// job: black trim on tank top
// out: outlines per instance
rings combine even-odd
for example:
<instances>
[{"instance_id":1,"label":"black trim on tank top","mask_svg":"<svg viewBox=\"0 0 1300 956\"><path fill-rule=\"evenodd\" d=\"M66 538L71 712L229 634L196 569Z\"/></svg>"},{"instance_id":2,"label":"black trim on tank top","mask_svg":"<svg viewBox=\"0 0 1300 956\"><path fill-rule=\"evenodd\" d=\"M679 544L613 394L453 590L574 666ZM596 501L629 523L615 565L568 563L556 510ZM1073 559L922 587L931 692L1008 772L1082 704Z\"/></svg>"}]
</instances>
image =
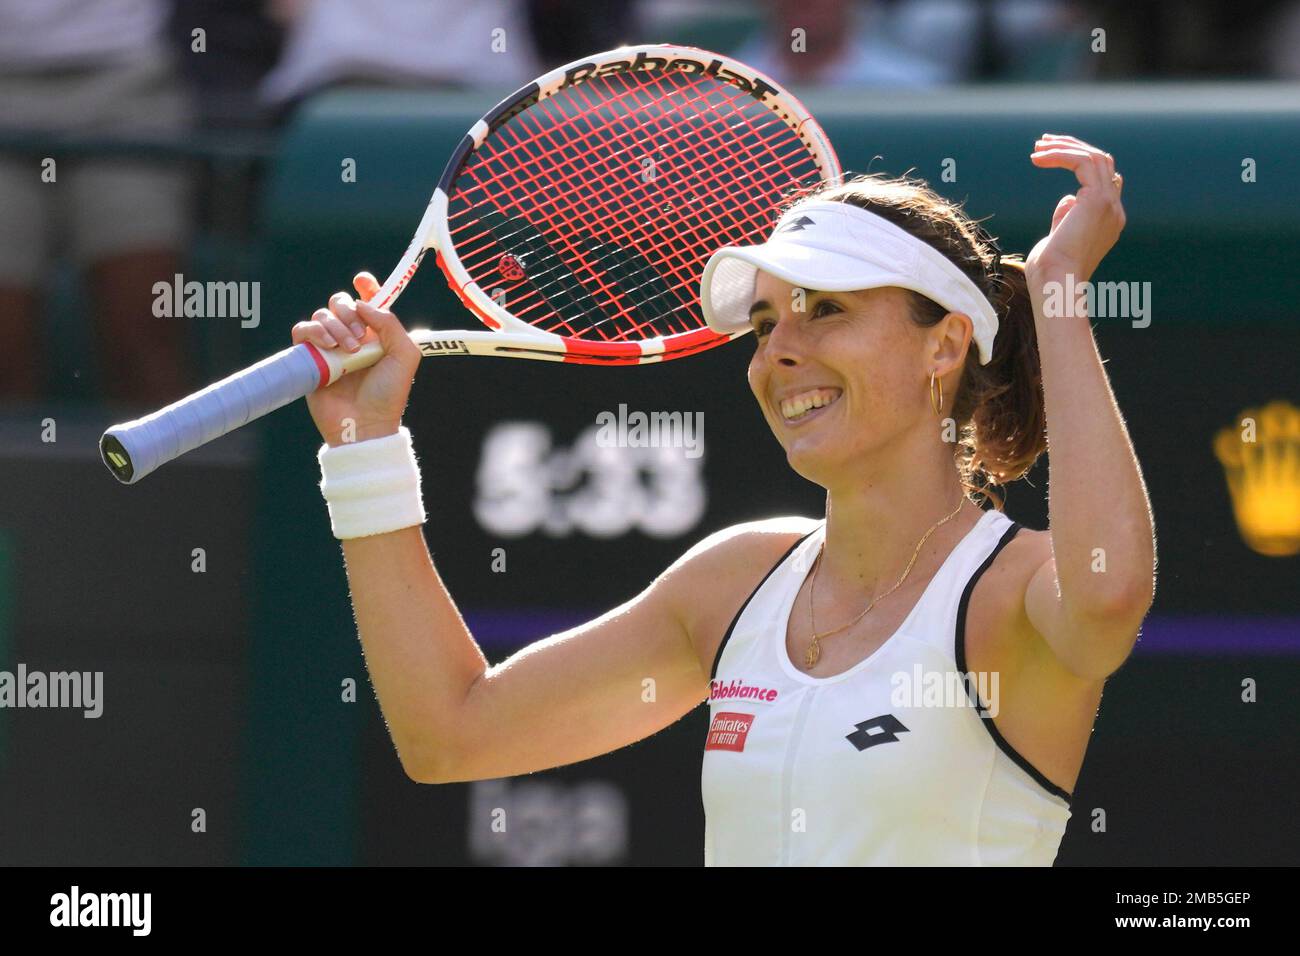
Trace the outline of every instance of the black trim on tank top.
<instances>
[{"instance_id":1,"label":"black trim on tank top","mask_svg":"<svg viewBox=\"0 0 1300 956\"><path fill-rule=\"evenodd\" d=\"M734 617L716 651L710 674L710 681L716 679L717 671L723 651L727 644L736 625L753 598L771 576L790 556L803 542L820 528L820 525L804 535L790 547L767 573L746 599Z\"/></svg>"},{"instance_id":2,"label":"black trim on tank top","mask_svg":"<svg viewBox=\"0 0 1300 956\"><path fill-rule=\"evenodd\" d=\"M994 549L974 573L966 585L959 602L955 631L955 656L957 671L962 674L967 673L965 647L965 634L968 607L975 585L1000 552L1015 536L1022 526L1013 521ZM1041 786L1051 794L1072 803L1072 795L1048 779L1002 737L991 717L981 714L977 709L976 714L998 747ZM977 694L972 694L971 701L978 707Z\"/></svg>"}]
</instances>

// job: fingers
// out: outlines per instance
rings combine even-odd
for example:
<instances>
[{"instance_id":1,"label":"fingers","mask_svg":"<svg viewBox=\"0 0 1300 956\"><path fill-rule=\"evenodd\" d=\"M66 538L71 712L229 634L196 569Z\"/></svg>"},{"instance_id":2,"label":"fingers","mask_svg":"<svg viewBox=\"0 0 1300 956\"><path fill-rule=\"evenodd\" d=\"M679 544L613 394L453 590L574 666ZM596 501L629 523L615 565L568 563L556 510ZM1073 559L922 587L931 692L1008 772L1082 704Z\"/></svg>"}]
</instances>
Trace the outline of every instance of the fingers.
<instances>
[{"instance_id":1,"label":"fingers","mask_svg":"<svg viewBox=\"0 0 1300 956\"><path fill-rule=\"evenodd\" d=\"M353 285L355 290L362 299L368 301L374 297L381 287L377 279L372 274L367 271L362 271L355 276L353 280Z\"/></svg>"},{"instance_id":2,"label":"fingers","mask_svg":"<svg viewBox=\"0 0 1300 956\"><path fill-rule=\"evenodd\" d=\"M303 321L294 325L291 331L292 340L294 344L309 342L319 347L327 349L337 348L340 344L351 352L360 348L360 342L340 320L325 309L321 309L316 311L310 320Z\"/></svg>"},{"instance_id":3,"label":"fingers","mask_svg":"<svg viewBox=\"0 0 1300 956\"><path fill-rule=\"evenodd\" d=\"M1082 149L1091 153L1095 153L1107 157L1111 155L1075 137L1067 135L1044 133L1037 142L1057 146L1072 147Z\"/></svg>"},{"instance_id":4,"label":"fingers","mask_svg":"<svg viewBox=\"0 0 1300 956\"><path fill-rule=\"evenodd\" d=\"M1113 155L1072 136L1046 133L1038 140L1036 145L1044 145L1050 148L1062 147L1079 149L1086 152L1095 159L1104 160L1103 166L1108 177L1114 174L1114 160Z\"/></svg>"},{"instance_id":5,"label":"fingers","mask_svg":"<svg viewBox=\"0 0 1300 956\"><path fill-rule=\"evenodd\" d=\"M364 326L361 335L357 335L346 322L328 309L322 308L313 313L312 319L322 327L338 342L350 351L355 351L360 348L361 341L364 336Z\"/></svg>"},{"instance_id":6,"label":"fingers","mask_svg":"<svg viewBox=\"0 0 1300 956\"><path fill-rule=\"evenodd\" d=\"M419 350L395 315L387 310L374 307L365 300L373 297L382 287L370 272L360 272L353 278L353 285L361 299L356 300L346 292L338 292L330 297L328 307L315 310L310 320L297 323L292 330L293 343L310 342L322 348L335 348L341 346L351 351L357 351L366 340L377 338L387 352L394 352L408 359L419 360Z\"/></svg>"},{"instance_id":7,"label":"fingers","mask_svg":"<svg viewBox=\"0 0 1300 956\"><path fill-rule=\"evenodd\" d=\"M366 331L365 325L356 315L356 302L351 296L344 292L338 292L330 297L328 311L338 318L351 332L358 339L362 339Z\"/></svg>"},{"instance_id":8,"label":"fingers","mask_svg":"<svg viewBox=\"0 0 1300 956\"><path fill-rule=\"evenodd\" d=\"M1104 167L1105 159L1103 155L1072 147L1056 147L1050 146L1036 146L1036 151L1031 155L1031 159L1039 168L1065 168L1073 171L1081 186L1101 189L1108 184L1110 175Z\"/></svg>"},{"instance_id":9,"label":"fingers","mask_svg":"<svg viewBox=\"0 0 1300 956\"><path fill-rule=\"evenodd\" d=\"M314 320L298 322L292 327L291 334L292 341L295 345L308 342L320 348L331 349L337 347L338 342L324 325Z\"/></svg>"},{"instance_id":10,"label":"fingers","mask_svg":"<svg viewBox=\"0 0 1300 956\"><path fill-rule=\"evenodd\" d=\"M1112 155L1073 136L1045 133L1037 141L1030 160L1041 168L1067 168L1073 170L1081 185L1094 187L1099 190L1109 187L1118 188L1123 182L1115 179L1114 159Z\"/></svg>"},{"instance_id":11,"label":"fingers","mask_svg":"<svg viewBox=\"0 0 1300 956\"><path fill-rule=\"evenodd\" d=\"M357 304L356 313L377 336L386 353L396 356L404 361L418 362L420 355L419 347L413 342L405 328L395 315L390 310L377 308L365 302Z\"/></svg>"},{"instance_id":12,"label":"fingers","mask_svg":"<svg viewBox=\"0 0 1300 956\"><path fill-rule=\"evenodd\" d=\"M366 302L357 303L356 313L360 320L364 322L366 326L374 330L387 349L389 339L395 330L400 331L405 336L405 330L391 312L385 309L379 309Z\"/></svg>"},{"instance_id":13,"label":"fingers","mask_svg":"<svg viewBox=\"0 0 1300 956\"><path fill-rule=\"evenodd\" d=\"M296 324L292 331L292 339L295 344L308 341L319 347L330 349L341 346L354 353L359 349L367 333L366 325L357 317L355 300L345 293L341 292L331 296L328 307L315 310L310 320Z\"/></svg>"}]
</instances>

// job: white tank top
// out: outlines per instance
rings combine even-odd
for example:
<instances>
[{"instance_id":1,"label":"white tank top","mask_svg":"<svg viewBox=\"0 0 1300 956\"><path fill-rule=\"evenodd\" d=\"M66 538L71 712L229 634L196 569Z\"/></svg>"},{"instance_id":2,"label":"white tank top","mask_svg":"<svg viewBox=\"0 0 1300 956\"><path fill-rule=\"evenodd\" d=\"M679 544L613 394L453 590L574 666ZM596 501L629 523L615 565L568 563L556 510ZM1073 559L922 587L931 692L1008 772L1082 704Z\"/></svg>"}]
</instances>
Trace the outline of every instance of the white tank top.
<instances>
[{"instance_id":1,"label":"white tank top","mask_svg":"<svg viewBox=\"0 0 1300 956\"><path fill-rule=\"evenodd\" d=\"M819 679L797 670L786 653L787 626L795 599L824 538L825 520L817 521L768 574L738 612L720 646L711 677L710 726L703 759L702 792L706 816L705 863L711 865L1052 865L1070 815L1070 794L1047 780L1001 737L992 717L975 706L977 684L958 680L966 672L964 628L970 596L980 576L1021 527L1000 512L990 509L954 548L898 630L873 654L841 674ZM807 530L811 519L793 519L793 530ZM990 674L982 692L997 692Z\"/></svg>"}]
</instances>

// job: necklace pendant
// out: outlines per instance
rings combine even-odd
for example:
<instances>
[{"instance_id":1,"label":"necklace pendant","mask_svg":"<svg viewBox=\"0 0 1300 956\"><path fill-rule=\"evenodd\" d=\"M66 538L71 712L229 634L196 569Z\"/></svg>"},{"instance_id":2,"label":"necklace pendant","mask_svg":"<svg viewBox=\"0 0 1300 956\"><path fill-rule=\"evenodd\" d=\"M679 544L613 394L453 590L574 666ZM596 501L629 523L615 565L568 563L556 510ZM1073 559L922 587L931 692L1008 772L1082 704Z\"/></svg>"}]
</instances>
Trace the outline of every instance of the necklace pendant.
<instances>
[{"instance_id":1,"label":"necklace pendant","mask_svg":"<svg viewBox=\"0 0 1300 956\"><path fill-rule=\"evenodd\" d=\"M805 668L810 669L816 666L820 658L820 647L818 642L815 637L813 641L809 646L805 654Z\"/></svg>"}]
</instances>

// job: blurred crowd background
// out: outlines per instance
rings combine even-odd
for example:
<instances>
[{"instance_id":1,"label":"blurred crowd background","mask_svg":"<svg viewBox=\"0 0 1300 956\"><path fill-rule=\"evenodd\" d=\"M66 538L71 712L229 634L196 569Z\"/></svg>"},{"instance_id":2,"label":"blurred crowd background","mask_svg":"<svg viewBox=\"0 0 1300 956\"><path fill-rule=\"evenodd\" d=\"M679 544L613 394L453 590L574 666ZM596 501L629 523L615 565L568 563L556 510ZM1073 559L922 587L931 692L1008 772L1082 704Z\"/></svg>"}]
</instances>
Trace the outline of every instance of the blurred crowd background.
<instances>
[{"instance_id":1,"label":"blurred crowd background","mask_svg":"<svg viewBox=\"0 0 1300 956\"><path fill-rule=\"evenodd\" d=\"M0 400L99 399L149 406L169 402L222 370L225 326L149 321L153 284L179 274L240 275L256 245L258 193L278 135L303 101L330 87L357 83L453 90L487 87L503 95L547 68L622 42L661 38L733 54L796 89L833 87L863 92L974 84L1041 84L1143 80L1300 78L1300 2L1293 0L1126 2L1051 0L431 0L0 0L0 334L24 347L0 349ZM112 354L113 375L87 357ZM47 189L52 174L69 188ZM1103 53L1097 51L1098 28L1105 30ZM41 164L57 156L53 173Z\"/></svg>"}]
</instances>

